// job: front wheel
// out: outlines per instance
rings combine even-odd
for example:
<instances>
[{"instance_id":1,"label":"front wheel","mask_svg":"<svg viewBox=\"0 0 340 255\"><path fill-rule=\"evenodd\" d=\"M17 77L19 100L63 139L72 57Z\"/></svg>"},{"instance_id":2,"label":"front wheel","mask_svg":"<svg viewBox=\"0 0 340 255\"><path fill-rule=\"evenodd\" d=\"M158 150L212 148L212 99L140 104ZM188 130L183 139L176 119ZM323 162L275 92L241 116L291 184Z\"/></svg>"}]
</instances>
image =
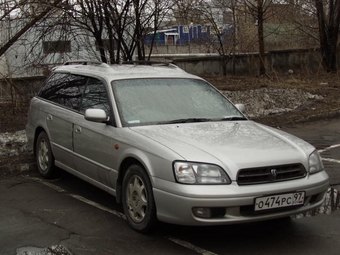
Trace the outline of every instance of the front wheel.
<instances>
[{"instance_id":1,"label":"front wheel","mask_svg":"<svg viewBox=\"0 0 340 255\"><path fill-rule=\"evenodd\" d=\"M156 208L155 206L151 183L147 174L143 167L139 165L132 165L128 168L124 178L123 183L122 202L123 208L129 224L131 228L139 232L146 233L150 231L155 224L157 220L156 215Z\"/></svg>"},{"instance_id":2,"label":"front wheel","mask_svg":"<svg viewBox=\"0 0 340 255\"><path fill-rule=\"evenodd\" d=\"M51 178L55 176L56 172L54 164L54 159L51 148L49 139L47 135L43 130L39 135L36 141L35 151L36 161L39 173L44 177L47 178Z\"/></svg>"}]
</instances>

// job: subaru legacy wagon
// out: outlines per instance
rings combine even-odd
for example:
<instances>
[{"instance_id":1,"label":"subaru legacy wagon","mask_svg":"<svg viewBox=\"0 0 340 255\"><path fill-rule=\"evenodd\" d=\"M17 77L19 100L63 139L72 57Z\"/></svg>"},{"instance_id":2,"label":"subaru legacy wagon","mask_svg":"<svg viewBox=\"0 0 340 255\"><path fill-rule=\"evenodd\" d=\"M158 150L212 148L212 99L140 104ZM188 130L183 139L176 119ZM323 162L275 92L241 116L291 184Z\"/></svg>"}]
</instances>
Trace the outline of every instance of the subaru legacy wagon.
<instances>
[{"instance_id":1,"label":"subaru legacy wagon","mask_svg":"<svg viewBox=\"0 0 340 255\"><path fill-rule=\"evenodd\" d=\"M172 64L144 65L131 64L113 65L88 61L74 61L55 68L38 93L31 101L26 129L29 145L33 148L39 172L43 177L50 178L62 169L112 194L121 205L131 228L140 232L146 232L152 229L158 221L182 225L199 226L231 224L280 218L309 211L321 205L329 185L329 181L320 157L315 148L303 140L281 131L249 120L243 113L243 105L235 105L214 87L201 78L190 74Z\"/></svg>"}]
</instances>

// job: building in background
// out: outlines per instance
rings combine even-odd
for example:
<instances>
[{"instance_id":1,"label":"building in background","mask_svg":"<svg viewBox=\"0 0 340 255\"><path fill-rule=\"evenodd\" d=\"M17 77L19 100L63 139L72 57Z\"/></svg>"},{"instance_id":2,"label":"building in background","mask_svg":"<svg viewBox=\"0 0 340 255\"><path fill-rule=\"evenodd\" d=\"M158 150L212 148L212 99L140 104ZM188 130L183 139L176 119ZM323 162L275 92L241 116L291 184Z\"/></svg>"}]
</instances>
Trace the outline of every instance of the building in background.
<instances>
[{"instance_id":1,"label":"building in background","mask_svg":"<svg viewBox=\"0 0 340 255\"><path fill-rule=\"evenodd\" d=\"M206 41L210 39L212 35L211 30L211 25L175 25L177 26L172 26L172 28L161 30L156 31L156 33L150 33L145 39L146 44L149 45L154 42L156 46L169 45L186 45L195 43L199 43L203 41Z\"/></svg>"},{"instance_id":2,"label":"building in background","mask_svg":"<svg viewBox=\"0 0 340 255\"><path fill-rule=\"evenodd\" d=\"M77 31L71 28L71 25L66 26L64 22L60 27L55 25L54 16L32 28L11 46L0 59L0 78L12 78L40 76L48 74L52 68L69 60L76 59L86 59L99 60L98 47L96 46L94 38L83 31ZM3 41L7 41L11 37L11 33L22 26L20 23L25 24L25 20L0 21L0 37Z\"/></svg>"}]
</instances>

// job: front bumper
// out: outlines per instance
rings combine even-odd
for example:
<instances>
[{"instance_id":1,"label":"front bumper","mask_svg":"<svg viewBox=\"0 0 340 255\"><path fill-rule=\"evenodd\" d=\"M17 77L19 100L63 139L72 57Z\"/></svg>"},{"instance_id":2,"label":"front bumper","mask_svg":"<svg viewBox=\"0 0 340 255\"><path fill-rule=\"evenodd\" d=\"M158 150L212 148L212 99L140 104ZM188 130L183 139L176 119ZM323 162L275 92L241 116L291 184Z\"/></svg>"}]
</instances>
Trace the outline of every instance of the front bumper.
<instances>
[{"instance_id":1,"label":"front bumper","mask_svg":"<svg viewBox=\"0 0 340 255\"><path fill-rule=\"evenodd\" d=\"M154 194L157 210L157 216L160 221L176 224L183 225L199 226L232 224L274 219L301 213L312 210L320 206L323 202L329 186L328 176L326 172L322 172L309 176L305 178L292 181L259 185L238 186L235 182L230 185L185 185L166 181L158 179L153 179L154 183ZM254 202L257 197L294 192L305 191L305 202L303 206L298 207L286 208L258 213L254 213ZM209 218L196 217L193 212L193 208L210 208L214 209L218 208L219 213ZM162 187L161 189L156 187Z\"/></svg>"}]
</instances>

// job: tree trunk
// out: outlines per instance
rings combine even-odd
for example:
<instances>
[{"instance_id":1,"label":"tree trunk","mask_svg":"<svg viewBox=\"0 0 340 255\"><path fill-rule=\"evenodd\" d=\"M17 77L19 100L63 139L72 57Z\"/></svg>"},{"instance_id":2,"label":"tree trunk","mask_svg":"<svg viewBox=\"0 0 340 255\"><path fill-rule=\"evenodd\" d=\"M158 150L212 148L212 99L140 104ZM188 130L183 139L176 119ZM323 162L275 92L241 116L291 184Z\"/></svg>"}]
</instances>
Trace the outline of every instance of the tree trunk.
<instances>
[{"instance_id":1,"label":"tree trunk","mask_svg":"<svg viewBox=\"0 0 340 255\"><path fill-rule=\"evenodd\" d=\"M340 19L340 0L331 0L328 6L328 21L325 12L325 7L322 0L315 0L315 4L317 11L317 15L319 28L320 46L320 50L322 59L322 63L323 67L326 72L336 72L338 68L337 67L337 48L338 34Z\"/></svg>"},{"instance_id":2,"label":"tree trunk","mask_svg":"<svg viewBox=\"0 0 340 255\"><path fill-rule=\"evenodd\" d=\"M104 44L102 38L102 32L99 32L99 31L94 34L95 40L96 38L97 45L99 49L100 54L101 62L106 63L107 63L107 60L105 54L105 49Z\"/></svg>"},{"instance_id":3,"label":"tree trunk","mask_svg":"<svg viewBox=\"0 0 340 255\"><path fill-rule=\"evenodd\" d=\"M257 12L258 16L258 30L259 50L259 75L264 75L266 74L265 59L265 55L264 36L264 30L263 26L264 18L264 14L263 5L261 0L258 0L257 3L258 3L257 8L258 8Z\"/></svg>"}]
</instances>

